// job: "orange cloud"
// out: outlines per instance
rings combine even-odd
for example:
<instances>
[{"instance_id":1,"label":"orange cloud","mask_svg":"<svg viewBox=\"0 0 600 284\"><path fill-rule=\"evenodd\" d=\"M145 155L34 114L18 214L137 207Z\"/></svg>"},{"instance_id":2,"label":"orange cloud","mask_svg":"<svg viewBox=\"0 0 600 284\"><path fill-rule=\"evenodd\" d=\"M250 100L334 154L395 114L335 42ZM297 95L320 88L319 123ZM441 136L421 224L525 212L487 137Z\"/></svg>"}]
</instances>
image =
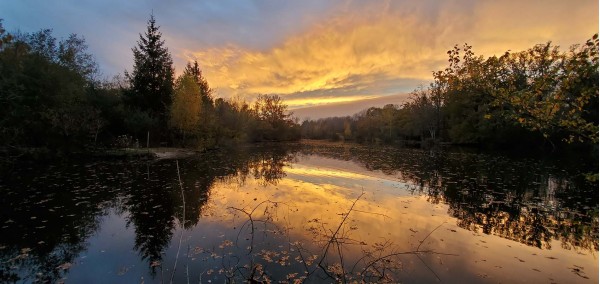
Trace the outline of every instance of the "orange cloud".
<instances>
[{"instance_id":1,"label":"orange cloud","mask_svg":"<svg viewBox=\"0 0 600 284\"><path fill-rule=\"evenodd\" d=\"M551 41L565 50L573 44L581 44L598 32L598 1L514 1L481 1L474 12L474 22L477 24L468 38L464 38L463 42L468 41L474 48L477 53L487 55L501 54L508 50L519 51L529 48L536 44L544 43Z\"/></svg>"},{"instance_id":2,"label":"orange cloud","mask_svg":"<svg viewBox=\"0 0 600 284\"><path fill-rule=\"evenodd\" d=\"M377 98L377 96L373 95L357 95L353 96L345 96L323 97L318 97L314 96L305 98L289 98L285 100L285 104L291 109L294 109L300 107L310 106L316 104L316 105L325 104L330 104L335 103L335 104L351 102L359 101Z\"/></svg>"},{"instance_id":3,"label":"orange cloud","mask_svg":"<svg viewBox=\"0 0 600 284\"><path fill-rule=\"evenodd\" d=\"M476 53L486 55L500 54L507 50L521 50L549 40L566 46L584 41L598 30L598 3L594 1L582 1L575 4L565 1L485 1L470 3L458 1L437 3L353 3L341 5L340 12L299 34L291 35L281 43L266 50L252 50L236 45L219 46L198 50L182 50L183 57L199 61L209 82L220 96L253 96L259 93L279 94L283 96L294 95L294 100L287 102L293 107L355 101L376 96L399 93L392 80L411 79L416 81L431 80L431 71L443 69L446 65L446 51L456 44L467 42L473 45ZM386 89L377 88L381 81L387 82ZM334 99L340 89L345 91L342 97ZM355 89L352 94L348 89Z\"/></svg>"}]
</instances>

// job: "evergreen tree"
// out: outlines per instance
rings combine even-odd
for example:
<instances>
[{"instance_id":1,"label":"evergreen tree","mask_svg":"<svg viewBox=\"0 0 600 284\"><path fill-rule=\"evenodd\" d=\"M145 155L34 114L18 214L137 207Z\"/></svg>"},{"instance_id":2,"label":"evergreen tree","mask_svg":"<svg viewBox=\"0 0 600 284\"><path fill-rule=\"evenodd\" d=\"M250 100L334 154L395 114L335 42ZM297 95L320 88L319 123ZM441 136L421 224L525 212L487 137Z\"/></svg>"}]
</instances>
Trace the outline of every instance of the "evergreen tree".
<instances>
[{"instance_id":1,"label":"evergreen tree","mask_svg":"<svg viewBox=\"0 0 600 284\"><path fill-rule=\"evenodd\" d=\"M184 74L189 75L194 78L195 81L199 88L201 98L204 105L213 105L212 90L209 86L207 80L203 76L198 64L195 60L192 65L189 61L184 70Z\"/></svg>"},{"instance_id":2,"label":"evergreen tree","mask_svg":"<svg viewBox=\"0 0 600 284\"><path fill-rule=\"evenodd\" d=\"M140 34L140 38L136 46L132 49L134 56L134 67L131 74L126 73L131 85L130 102L142 111L146 112L159 121L161 128L165 128L167 124L170 107L172 103L174 74L172 58L161 37L162 35L159 31L159 26L157 26L153 14L148 22L147 30L144 35Z\"/></svg>"}]
</instances>

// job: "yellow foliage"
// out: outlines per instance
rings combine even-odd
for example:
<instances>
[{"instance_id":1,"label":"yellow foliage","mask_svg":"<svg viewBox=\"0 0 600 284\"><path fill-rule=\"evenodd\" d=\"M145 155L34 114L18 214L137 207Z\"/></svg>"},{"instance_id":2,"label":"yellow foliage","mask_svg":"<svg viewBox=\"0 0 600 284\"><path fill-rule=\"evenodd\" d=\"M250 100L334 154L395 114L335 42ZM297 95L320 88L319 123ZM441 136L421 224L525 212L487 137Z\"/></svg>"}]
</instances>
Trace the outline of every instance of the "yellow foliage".
<instances>
[{"instance_id":1,"label":"yellow foliage","mask_svg":"<svg viewBox=\"0 0 600 284\"><path fill-rule=\"evenodd\" d=\"M189 75L182 75L176 80L175 89L172 106L171 107L171 114L170 121L171 125L185 134L186 133L192 132L198 129L202 103L200 95L200 90L193 77Z\"/></svg>"}]
</instances>

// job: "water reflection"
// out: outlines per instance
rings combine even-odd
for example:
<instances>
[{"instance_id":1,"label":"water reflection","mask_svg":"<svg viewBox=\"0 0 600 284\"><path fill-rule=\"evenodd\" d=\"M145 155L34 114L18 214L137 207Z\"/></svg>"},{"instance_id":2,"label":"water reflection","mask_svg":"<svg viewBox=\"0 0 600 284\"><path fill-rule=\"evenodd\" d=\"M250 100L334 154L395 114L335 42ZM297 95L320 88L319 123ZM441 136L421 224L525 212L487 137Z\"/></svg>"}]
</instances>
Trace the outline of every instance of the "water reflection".
<instances>
[{"instance_id":1,"label":"water reflection","mask_svg":"<svg viewBox=\"0 0 600 284\"><path fill-rule=\"evenodd\" d=\"M433 281L447 273L430 266L446 261L446 270L460 264L448 264L458 251L444 245L468 236L447 226L440 228L442 238L430 237L438 225L453 222L459 227L474 232L499 236L507 240L550 251L555 240L559 240L562 248L598 252L597 193L575 173L533 160L513 160L496 156L386 148L382 150L355 146L282 145L270 147L254 147L228 152L215 152L179 162L185 202L185 211L174 160L143 161L133 160L96 161L83 163L66 162L50 165L22 163L0 176L0 191L3 195L0 226L0 280L7 282L57 282L64 278L85 279L71 267L83 266L82 255L94 256L92 236L103 235L103 220L125 220L127 230L134 231L131 246L147 273L145 278L163 282L171 271L179 234L185 233L182 256L189 271L178 268L177 280L201 279L232 280L265 279L326 281L336 280L394 281L395 272L412 271L406 281ZM114 273L120 277L132 267Z\"/></svg>"},{"instance_id":2,"label":"water reflection","mask_svg":"<svg viewBox=\"0 0 600 284\"><path fill-rule=\"evenodd\" d=\"M0 208L2 220L0 249L1 279L9 281L19 280L19 274L29 273L31 278L44 282L53 282L60 277L63 269L55 269L66 263L71 263L78 254L85 249L85 241L98 229L98 220L105 214L104 205L116 202L110 196L112 190L100 191L88 187L88 183L99 178L93 173L87 176L84 168L80 165L64 166L49 166L42 170L30 164L24 164L22 169L15 169L2 176L0 187L3 197L3 204Z\"/></svg>"},{"instance_id":3,"label":"water reflection","mask_svg":"<svg viewBox=\"0 0 600 284\"><path fill-rule=\"evenodd\" d=\"M598 251L597 186L586 181L580 173L585 170L598 171L592 167L573 168L568 172L563 168L558 168L556 164L524 159L518 160L491 155L450 152L425 152L420 150L388 148L376 150L358 146L320 145L306 147L304 154L318 154L333 158L355 161L371 171L379 171L414 185L411 189L412 193L426 194L432 203L445 203L449 205L449 214L458 219L458 225L464 229L496 235L528 245L546 249L551 249L551 239L560 240L562 248Z\"/></svg>"},{"instance_id":4,"label":"water reflection","mask_svg":"<svg viewBox=\"0 0 600 284\"><path fill-rule=\"evenodd\" d=\"M46 165L25 162L15 165L0 177L0 191L3 195L3 204L0 208L2 219L0 233L0 278L4 282L29 281L55 282L64 277L65 273L74 263L76 257L86 249L86 241L98 230L100 221L112 209L126 219L126 227L135 230L134 250L138 251L140 258L146 262L153 275L162 260L165 250L171 242L175 228L181 225L183 207L174 160L147 161L132 160L128 161L96 161L82 164L69 162ZM283 166L293 158L288 148L276 147L268 151L254 151L250 149L227 154L220 152L182 162L181 176L183 180L186 204L185 228L193 228L198 222L210 194L211 188L216 181L234 179L243 184L248 177L260 180L264 184L275 184L284 175Z\"/></svg>"}]
</instances>

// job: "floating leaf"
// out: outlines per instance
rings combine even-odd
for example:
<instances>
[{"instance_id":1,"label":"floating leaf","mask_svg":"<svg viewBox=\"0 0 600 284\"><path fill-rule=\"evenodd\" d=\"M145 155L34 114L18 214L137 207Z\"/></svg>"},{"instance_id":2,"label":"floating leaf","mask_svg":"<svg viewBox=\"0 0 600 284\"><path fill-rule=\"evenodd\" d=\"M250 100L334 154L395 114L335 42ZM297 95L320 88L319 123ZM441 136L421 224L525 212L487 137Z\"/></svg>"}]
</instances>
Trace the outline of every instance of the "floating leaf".
<instances>
[{"instance_id":1,"label":"floating leaf","mask_svg":"<svg viewBox=\"0 0 600 284\"><path fill-rule=\"evenodd\" d=\"M56 269L66 270L72 267L72 264L70 262L66 262L56 267Z\"/></svg>"}]
</instances>

